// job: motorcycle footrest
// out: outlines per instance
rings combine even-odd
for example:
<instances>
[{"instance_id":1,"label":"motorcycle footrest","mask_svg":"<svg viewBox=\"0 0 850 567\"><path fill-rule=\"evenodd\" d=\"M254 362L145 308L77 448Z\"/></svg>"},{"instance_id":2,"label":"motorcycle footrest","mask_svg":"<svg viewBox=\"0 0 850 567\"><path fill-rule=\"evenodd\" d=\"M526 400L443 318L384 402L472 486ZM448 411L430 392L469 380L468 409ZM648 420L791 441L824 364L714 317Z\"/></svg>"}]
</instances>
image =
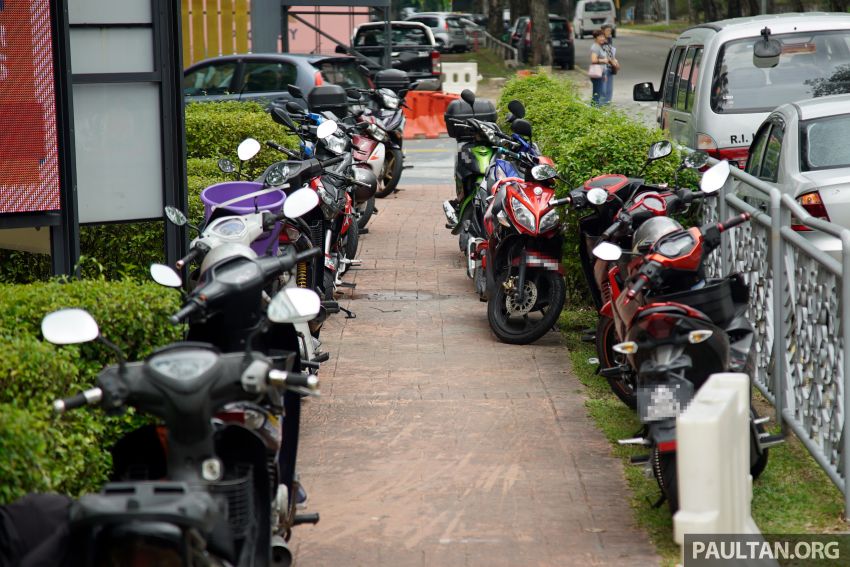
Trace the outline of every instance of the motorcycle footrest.
<instances>
[{"instance_id":1,"label":"motorcycle footrest","mask_svg":"<svg viewBox=\"0 0 850 567\"><path fill-rule=\"evenodd\" d=\"M636 445L647 446L651 443L645 439L641 437L634 437L636 438L622 439L618 440L618 444L623 445Z\"/></svg>"},{"instance_id":2,"label":"motorcycle footrest","mask_svg":"<svg viewBox=\"0 0 850 567\"><path fill-rule=\"evenodd\" d=\"M330 356L328 352L323 352L319 353L316 353L315 355L310 362L317 363L321 363L325 362L329 360Z\"/></svg>"},{"instance_id":3,"label":"motorcycle footrest","mask_svg":"<svg viewBox=\"0 0 850 567\"><path fill-rule=\"evenodd\" d=\"M628 371L629 367L626 365L620 365L615 367L605 368L600 370L599 373L602 377L609 378L615 378L619 376L624 372Z\"/></svg>"},{"instance_id":4,"label":"motorcycle footrest","mask_svg":"<svg viewBox=\"0 0 850 567\"><path fill-rule=\"evenodd\" d=\"M595 333L591 334L582 334L581 337L581 341L587 343L593 343L596 341L596 337Z\"/></svg>"},{"instance_id":5,"label":"motorcycle footrest","mask_svg":"<svg viewBox=\"0 0 850 567\"><path fill-rule=\"evenodd\" d=\"M362 260L356 259L343 258L339 261L343 264L353 266L358 266L362 265Z\"/></svg>"},{"instance_id":6,"label":"motorcycle footrest","mask_svg":"<svg viewBox=\"0 0 850 567\"><path fill-rule=\"evenodd\" d=\"M320 521L320 517L318 513L309 513L307 514L296 514L293 520L293 526L305 524L316 524Z\"/></svg>"},{"instance_id":7,"label":"motorcycle footrest","mask_svg":"<svg viewBox=\"0 0 850 567\"><path fill-rule=\"evenodd\" d=\"M325 308L326 312L329 314L339 313L340 309L339 305L337 301L330 300L326 300L321 302L321 306Z\"/></svg>"},{"instance_id":8,"label":"motorcycle footrest","mask_svg":"<svg viewBox=\"0 0 850 567\"><path fill-rule=\"evenodd\" d=\"M359 234L362 235L370 233L368 228L362 228L360 229L359 230Z\"/></svg>"},{"instance_id":9,"label":"motorcycle footrest","mask_svg":"<svg viewBox=\"0 0 850 567\"><path fill-rule=\"evenodd\" d=\"M758 441L761 448L765 449L777 446L784 443L786 438L781 434L773 435L765 433L759 435L759 439Z\"/></svg>"},{"instance_id":10,"label":"motorcycle footrest","mask_svg":"<svg viewBox=\"0 0 850 567\"><path fill-rule=\"evenodd\" d=\"M452 223L446 222L445 227L446 228L452 230L454 230L457 226L457 224L456 223Z\"/></svg>"},{"instance_id":11,"label":"motorcycle footrest","mask_svg":"<svg viewBox=\"0 0 850 567\"><path fill-rule=\"evenodd\" d=\"M644 465L648 463L650 459L649 455L634 455L630 457L630 464L635 465Z\"/></svg>"}]
</instances>

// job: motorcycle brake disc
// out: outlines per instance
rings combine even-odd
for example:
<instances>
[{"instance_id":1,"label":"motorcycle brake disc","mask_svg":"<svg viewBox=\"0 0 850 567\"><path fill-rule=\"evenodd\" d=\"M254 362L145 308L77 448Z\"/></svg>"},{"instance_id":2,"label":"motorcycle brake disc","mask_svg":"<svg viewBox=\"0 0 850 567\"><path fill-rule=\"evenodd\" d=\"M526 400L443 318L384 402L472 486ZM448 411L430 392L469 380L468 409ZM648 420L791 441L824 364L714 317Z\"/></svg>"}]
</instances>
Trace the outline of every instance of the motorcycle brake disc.
<instances>
[{"instance_id":1,"label":"motorcycle brake disc","mask_svg":"<svg viewBox=\"0 0 850 567\"><path fill-rule=\"evenodd\" d=\"M506 294L506 306L509 316L520 316L527 315L531 310L537 301L538 291L536 285L531 281L527 280L524 284L524 295L523 302L519 303L517 300L519 294L516 292Z\"/></svg>"}]
</instances>

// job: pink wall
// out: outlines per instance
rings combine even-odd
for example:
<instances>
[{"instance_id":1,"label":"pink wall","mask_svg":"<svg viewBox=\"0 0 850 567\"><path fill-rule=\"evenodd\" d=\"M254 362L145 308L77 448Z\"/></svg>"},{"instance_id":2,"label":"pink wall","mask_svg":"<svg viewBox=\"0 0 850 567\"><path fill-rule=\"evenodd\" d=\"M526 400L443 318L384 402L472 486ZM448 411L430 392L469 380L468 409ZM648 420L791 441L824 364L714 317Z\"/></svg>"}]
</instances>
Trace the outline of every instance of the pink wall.
<instances>
[{"instance_id":1,"label":"pink wall","mask_svg":"<svg viewBox=\"0 0 850 567\"><path fill-rule=\"evenodd\" d=\"M319 34L290 15L289 22L289 51L293 53L317 53L330 54L334 53L336 44ZM346 45L349 44L354 27L368 21L368 16L362 15L363 8L357 9L362 14L341 15L301 15L301 17ZM347 8L335 7L319 7L318 10L341 12ZM293 9L302 12L312 11L310 7L293 7ZM352 8L347 9L353 12Z\"/></svg>"}]
</instances>

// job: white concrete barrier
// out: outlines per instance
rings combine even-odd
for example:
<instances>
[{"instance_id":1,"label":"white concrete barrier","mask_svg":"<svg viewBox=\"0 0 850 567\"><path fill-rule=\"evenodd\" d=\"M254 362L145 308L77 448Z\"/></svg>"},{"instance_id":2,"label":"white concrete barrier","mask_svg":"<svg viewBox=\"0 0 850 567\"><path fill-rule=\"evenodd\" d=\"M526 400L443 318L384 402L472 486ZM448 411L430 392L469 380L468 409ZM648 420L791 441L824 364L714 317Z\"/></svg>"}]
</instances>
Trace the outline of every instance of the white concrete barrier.
<instances>
[{"instance_id":1,"label":"white concrete barrier","mask_svg":"<svg viewBox=\"0 0 850 567\"><path fill-rule=\"evenodd\" d=\"M442 62L443 84L442 90L447 93L460 94L462 90L467 88L476 93L478 78L477 62Z\"/></svg>"},{"instance_id":2,"label":"white concrete barrier","mask_svg":"<svg viewBox=\"0 0 850 567\"><path fill-rule=\"evenodd\" d=\"M720 373L714 375L700 388L692 402L677 419L677 465L680 509L674 516L674 536L677 543L683 547L685 534L760 534L759 530L751 516L752 480L750 473L750 441L749 418L750 381L744 373Z\"/></svg>"}]
</instances>

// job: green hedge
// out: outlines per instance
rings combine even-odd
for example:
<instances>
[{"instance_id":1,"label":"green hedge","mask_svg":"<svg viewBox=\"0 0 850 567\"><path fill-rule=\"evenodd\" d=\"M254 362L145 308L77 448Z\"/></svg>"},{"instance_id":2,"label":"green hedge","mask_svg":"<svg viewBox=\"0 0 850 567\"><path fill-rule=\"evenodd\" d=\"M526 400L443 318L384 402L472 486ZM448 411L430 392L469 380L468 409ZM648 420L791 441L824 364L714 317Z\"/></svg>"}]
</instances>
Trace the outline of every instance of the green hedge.
<instances>
[{"instance_id":1,"label":"green hedge","mask_svg":"<svg viewBox=\"0 0 850 567\"><path fill-rule=\"evenodd\" d=\"M522 101L527 111L526 118L534 127L534 139L543 154L552 158L558 170L568 182L559 188L560 195L593 177L607 173L617 173L633 176L639 173L644 164L648 148L654 142L669 138L666 134L657 128L648 128L615 109L593 107L579 97L577 87L570 81L543 74L513 79L507 83L498 102L499 116L506 116L508 101L515 99ZM571 301L588 302L589 294L576 251L579 243L575 213L570 213L568 223L574 229L567 234L564 257L568 293ZM674 173L682 159L680 153L674 149L673 155L652 164L643 173L648 182L673 182ZM680 176L680 182L695 186L696 176L689 172Z\"/></svg>"},{"instance_id":2,"label":"green hedge","mask_svg":"<svg viewBox=\"0 0 850 567\"><path fill-rule=\"evenodd\" d=\"M253 137L263 143L267 140L273 140L289 148L296 148L298 140L279 125L257 103L223 102L219 103L195 103L187 105L185 112L187 152L187 165L190 219L197 223L202 217L203 209L199 199L200 191L208 185L230 179L218 169L217 159L225 157L237 162L236 148L244 138ZM82 258L80 268L82 277L105 277L109 279L120 279L125 277L146 278L149 264L164 261L164 221L151 221L81 227L80 244ZM49 255L0 250L0 283L28 283L48 279L51 272ZM267 166L283 158L282 154L263 145L262 151L245 167L245 173L256 176Z\"/></svg>"},{"instance_id":3,"label":"green hedge","mask_svg":"<svg viewBox=\"0 0 850 567\"><path fill-rule=\"evenodd\" d=\"M106 449L124 432L138 425L142 421L131 414L120 417L108 417L97 411L79 410L57 418L52 414L51 401L91 386L95 375L104 365L114 362L114 355L104 346L94 343L75 346L57 347L40 340L40 322L45 314L63 307L83 307L94 315L104 336L117 343L131 360L143 358L156 347L180 338L180 329L166 323L166 318L180 307L178 292L151 283L90 281L57 282L23 285L0 285L0 505L31 491L56 491L73 494L97 489L106 479L111 461Z\"/></svg>"}]
</instances>

